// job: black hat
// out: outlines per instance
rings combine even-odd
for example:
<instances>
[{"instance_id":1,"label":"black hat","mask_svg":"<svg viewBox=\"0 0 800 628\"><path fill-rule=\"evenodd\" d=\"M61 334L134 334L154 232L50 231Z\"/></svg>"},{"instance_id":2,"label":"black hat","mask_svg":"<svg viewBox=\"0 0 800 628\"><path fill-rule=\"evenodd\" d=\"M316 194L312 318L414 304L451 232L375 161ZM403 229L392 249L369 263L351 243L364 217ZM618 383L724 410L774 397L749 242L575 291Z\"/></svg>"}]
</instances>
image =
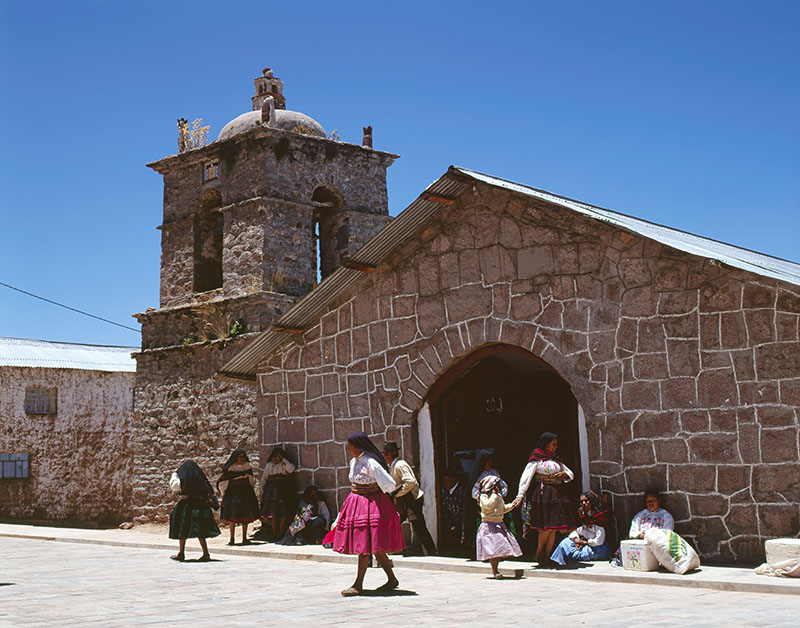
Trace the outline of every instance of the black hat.
<instances>
[{"instance_id":1,"label":"black hat","mask_svg":"<svg viewBox=\"0 0 800 628\"><path fill-rule=\"evenodd\" d=\"M396 442L391 441L387 441L384 445L383 450L385 452L398 452L399 448Z\"/></svg>"}]
</instances>

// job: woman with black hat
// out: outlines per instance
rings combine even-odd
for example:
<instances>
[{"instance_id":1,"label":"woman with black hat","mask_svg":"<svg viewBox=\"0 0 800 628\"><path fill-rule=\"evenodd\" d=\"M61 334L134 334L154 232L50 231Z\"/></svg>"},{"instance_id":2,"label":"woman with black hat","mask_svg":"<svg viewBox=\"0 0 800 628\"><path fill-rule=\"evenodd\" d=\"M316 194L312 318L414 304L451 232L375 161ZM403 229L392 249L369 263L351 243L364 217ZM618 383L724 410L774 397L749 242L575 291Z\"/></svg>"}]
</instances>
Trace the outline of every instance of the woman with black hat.
<instances>
[{"instance_id":1,"label":"woman with black hat","mask_svg":"<svg viewBox=\"0 0 800 628\"><path fill-rule=\"evenodd\" d=\"M229 525L230 535L229 545L235 545L235 527L237 523L243 526L242 546L252 543L247 537L247 525L259 517L258 502L253 488L255 484L255 477L246 452L240 448L236 448L222 468L222 474L217 481L217 487L223 495L220 517L221 521Z\"/></svg>"},{"instance_id":2,"label":"woman with black hat","mask_svg":"<svg viewBox=\"0 0 800 628\"><path fill-rule=\"evenodd\" d=\"M351 457L349 475L352 490L342 505L333 535L333 550L340 553L358 555L358 565L356 578L352 586L342 591L343 596L357 596L363 592L363 582L371 554L375 555L377 561L387 575L387 582L380 586L377 590L386 591L397 588L398 583L387 554L401 552L405 546L401 529L400 517L388 494L393 492L398 488L381 453L364 432L355 432L348 437L347 448Z\"/></svg>"},{"instance_id":3,"label":"woman with black hat","mask_svg":"<svg viewBox=\"0 0 800 628\"><path fill-rule=\"evenodd\" d=\"M185 560L185 546L187 538L198 538L203 552L199 562L211 561L206 539L218 536L221 533L213 515L212 506L216 507L216 499L211 485L203 472L194 460L187 460L172 475L170 481L170 489L181 496L170 515L169 538L179 540L179 552L169 558L181 562Z\"/></svg>"},{"instance_id":4,"label":"woman with black hat","mask_svg":"<svg viewBox=\"0 0 800 628\"><path fill-rule=\"evenodd\" d=\"M537 553L537 561L542 564L547 564L552 551L557 531L565 531L574 528L574 510L563 486L574 478L574 474L556 453L558 446L558 438L556 434L544 432L539 438L535 447L529 457L528 463L523 471L515 504L522 503L523 536L527 537L531 530L538 530Z\"/></svg>"}]
</instances>

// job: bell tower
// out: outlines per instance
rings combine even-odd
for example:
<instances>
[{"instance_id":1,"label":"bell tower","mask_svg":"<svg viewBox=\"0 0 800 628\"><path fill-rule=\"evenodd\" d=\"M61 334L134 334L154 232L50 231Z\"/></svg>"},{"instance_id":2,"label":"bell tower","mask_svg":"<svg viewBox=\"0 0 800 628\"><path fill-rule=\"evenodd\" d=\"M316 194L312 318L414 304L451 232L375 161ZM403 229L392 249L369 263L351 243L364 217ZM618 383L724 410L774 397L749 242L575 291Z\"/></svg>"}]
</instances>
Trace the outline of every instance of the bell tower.
<instances>
[{"instance_id":1,"label":"bell tower","mask_svg":"<svg viewBox=\"0 0 800 628\"><path fill-rule=\"evenodd\" d=\"M252 108L226 123L215 141L197 146L184 120L179 120L180 153L147 164L164 179L164 203L161 229L160 307L134 315L142 325L142 351L138 353L134 411L135 429L135 465L141 470L134 493L135 508L141 520L164 519L169 510L161 484L163 468L176 468L183 459L192 458L210 471L233 447L242 446L257 458L256 395L251 386L214 379L218 367L340 265L389 222L385 172L397 155L328 138L323 127L309 115L285 109L282 81L267 67L254 81Z\"/></svg>"}]
</instances>

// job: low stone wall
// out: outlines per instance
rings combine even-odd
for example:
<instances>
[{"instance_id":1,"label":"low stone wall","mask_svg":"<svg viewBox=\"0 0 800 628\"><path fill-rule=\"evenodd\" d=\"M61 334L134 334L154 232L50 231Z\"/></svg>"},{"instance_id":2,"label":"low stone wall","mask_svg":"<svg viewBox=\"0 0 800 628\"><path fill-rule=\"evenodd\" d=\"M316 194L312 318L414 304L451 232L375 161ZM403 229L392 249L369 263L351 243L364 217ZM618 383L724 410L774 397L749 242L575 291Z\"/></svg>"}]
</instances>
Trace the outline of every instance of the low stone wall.
<instances>
[{"instance_id":1,"label":"low stone wall","mask_svg":"<svg viewBox=\"0 0 800 628\"><path fill-rule=\"evenodd\" d=\"M71 369L0 367L0 453L28 453L30 457L29 479L0 479L0 518L27 518L87 521L114 524L129 518L132 490L133 454L131 446L133 373L116 372L112 373ZM25 414L25 391L28 386L57 387L57 414Z\"/></svg>"}]
</instances>

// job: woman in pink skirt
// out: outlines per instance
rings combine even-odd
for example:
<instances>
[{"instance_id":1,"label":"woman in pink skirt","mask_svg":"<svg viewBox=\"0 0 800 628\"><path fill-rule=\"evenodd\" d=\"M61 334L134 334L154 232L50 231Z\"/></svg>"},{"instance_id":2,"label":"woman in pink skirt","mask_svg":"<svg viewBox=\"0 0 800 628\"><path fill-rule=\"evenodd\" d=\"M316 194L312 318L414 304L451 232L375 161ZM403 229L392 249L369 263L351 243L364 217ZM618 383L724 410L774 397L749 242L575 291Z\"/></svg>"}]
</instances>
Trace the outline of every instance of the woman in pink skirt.
<instances>
[{"instance_id":1,"label":"woman in pink skirt","mask_svg":"<svg viewBox=\"0 0 800 628\"><path fill-rule=\"evenodd\" d=\"M351 485L351 492L343 503L334 532L333 550L340 553L358 555L358 568L356 578L352 586L342 591L343 596L359 596L363 590L363 581L368 565L370 555L374 554L378 563L387 574L387 582L379 587L380 592L395 589L399 583L392 569L387 553L397 553L405 548L399 514L387 493L393 493L398 487L388 471L386 463L381 453L364 432L357 432L348 437L347 448L351 456L349 478Z\"/></svg>"},{"instance_id":2,"label":"woman in pink skirt","mask_svg":"<svg viewBox=\"0 0 800 628\"><path fill-rule=\"evenodd\" d=\"M493 578L498 579L504 578L498 569L500 560L520 556L522 552L515 538L503 522L503 516L519 505L521 498L509 504L505 504L500 493L500 478L493 475L488 475L481 480L479 484L480 495L479 500L482 522L478 529L476 537L476 554L477 560L490 562Z\"/></svg>"}]
</instances>

